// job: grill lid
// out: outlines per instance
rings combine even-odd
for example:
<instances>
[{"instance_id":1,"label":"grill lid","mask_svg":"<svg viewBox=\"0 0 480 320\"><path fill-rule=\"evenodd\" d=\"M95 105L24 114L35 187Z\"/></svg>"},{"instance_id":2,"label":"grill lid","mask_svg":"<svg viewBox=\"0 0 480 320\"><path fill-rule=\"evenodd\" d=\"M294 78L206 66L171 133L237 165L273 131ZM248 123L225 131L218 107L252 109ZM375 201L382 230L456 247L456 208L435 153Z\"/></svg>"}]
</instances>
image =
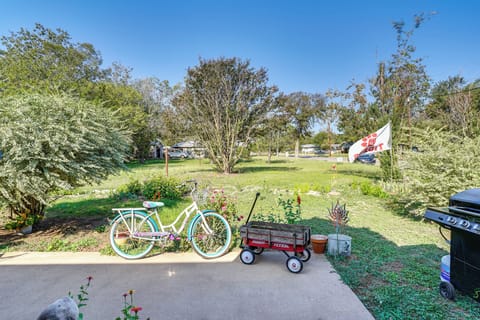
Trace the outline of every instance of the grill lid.
<instances>
[{"instance_id":1,"label":"grill lid","mask_svg":"<svg viewBox=\"0 0 480 320\"><path fill-rule=\"evenodd\" d=\"M458 193L450 197L449 204L449 209L454 211L458 210L465 211L471 211L472 215L480 214L480 188L475 188L473 189L469 189ZM466 212L463 213L466 214Z\"/></svg>"}]
</instances>

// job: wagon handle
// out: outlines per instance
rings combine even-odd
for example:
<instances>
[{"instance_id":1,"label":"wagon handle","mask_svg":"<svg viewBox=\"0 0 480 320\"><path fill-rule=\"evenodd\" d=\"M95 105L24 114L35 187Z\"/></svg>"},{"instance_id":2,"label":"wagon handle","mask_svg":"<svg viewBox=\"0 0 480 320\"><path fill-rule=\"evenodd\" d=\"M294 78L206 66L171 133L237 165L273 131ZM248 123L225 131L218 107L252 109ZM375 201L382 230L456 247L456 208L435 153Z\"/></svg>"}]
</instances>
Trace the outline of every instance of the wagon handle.
<instances>
[{"instance_id":1,"label":"wagon handle","mask_svg":"<svg viewBox=\"0 0 480 320\"><path fill-rule=\"evenodd\" d=\"M255 199L250 210L248 217L245 224L248 224L250 218L257 201L258 197L260 196L260 192L257 192L255 198Z\"/></svg>"}]
</instances>

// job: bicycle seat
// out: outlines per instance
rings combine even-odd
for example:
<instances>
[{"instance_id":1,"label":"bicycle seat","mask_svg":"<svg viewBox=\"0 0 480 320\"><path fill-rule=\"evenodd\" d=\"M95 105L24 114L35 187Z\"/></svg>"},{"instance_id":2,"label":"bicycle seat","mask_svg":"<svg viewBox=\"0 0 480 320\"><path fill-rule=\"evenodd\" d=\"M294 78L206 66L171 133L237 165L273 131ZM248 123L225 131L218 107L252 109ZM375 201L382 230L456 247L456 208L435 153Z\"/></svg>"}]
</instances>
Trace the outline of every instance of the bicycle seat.
<instances>
[{"instance_id":1,"label":"bicycle seat","mask_svg":"<svg viewBox=\"0 0 480 320\"><path fill-rule=\"evenodd\" d=\"M146 201L143 202L143 207L148 209L152 209L164 206L164 203L162 202Z\"/></svg>"}]
</instances>

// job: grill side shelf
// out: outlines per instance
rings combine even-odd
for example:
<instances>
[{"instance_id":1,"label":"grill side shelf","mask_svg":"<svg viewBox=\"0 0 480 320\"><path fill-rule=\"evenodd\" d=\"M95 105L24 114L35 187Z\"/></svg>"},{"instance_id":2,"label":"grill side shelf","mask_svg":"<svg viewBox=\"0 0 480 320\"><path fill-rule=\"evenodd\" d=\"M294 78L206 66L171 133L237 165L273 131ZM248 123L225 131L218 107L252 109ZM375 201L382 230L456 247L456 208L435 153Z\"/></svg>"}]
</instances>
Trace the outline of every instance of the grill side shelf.
<instances>
[{"instance_id":1,"label":"grill side shelf","mask_svg":"<svg viewBox=\"0 0 480 320\"><path fill-rule=\"evenodd\" d=\"M432 221L448 229L453 228L476 234L480 234L480 224L472 220L473 216L463 216L456 213L446 208L427 208L424 215L424 218Z\"/></svg>"}]
</instances>

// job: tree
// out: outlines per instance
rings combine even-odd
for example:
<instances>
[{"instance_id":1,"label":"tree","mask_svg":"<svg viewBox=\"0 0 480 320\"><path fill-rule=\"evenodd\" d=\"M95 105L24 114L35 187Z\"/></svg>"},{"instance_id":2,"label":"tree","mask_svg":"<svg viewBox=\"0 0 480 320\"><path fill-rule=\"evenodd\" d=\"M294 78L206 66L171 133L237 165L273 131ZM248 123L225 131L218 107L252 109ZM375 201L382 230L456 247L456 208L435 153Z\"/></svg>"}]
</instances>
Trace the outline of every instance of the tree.
<instances>
[{"instance_id":1,"label":"tree","mask_svg":"<svg viewBox=\"0 0 480 320\"><path fill-rule=\"evenodd\" d=\"M285 112L288 116L290 121L295 129L294 133L295 141L295 157L298 158L299 154L300 139L311 135L311 130L317 118L321 116L324 109L325 102L324 97L319 94L311 94L303 92L294 92L284 97L283 107Z\"/></svg>"},{"instance_id":2,"label":"tree","mask_svg":"<svg viewBox=\"0 0 480 320\"><path fill-rule=\"evenodd\" d=\"M173 98L180 89L179 85L171 86L167 80L161 81L160 79L153 77L137 80L133 83L133 87L141 94L143 108L148 117L148 126L155 138L161 137L162 142L168 144L172 144L178 140L186 132L182 132L182 126L179 126L177 118L172 103Z\"/></svg>"},{"instance_id":3,"label":"tree","mask_svg":"<svg viewBox=\"0 0 480 320\"><path fill-rule=\"evenodd\" d=\"M285 114L283 114L280 110L276 110L269 113L267 120L259 133L259 138L256 139L257 145L262 145L266 147L267 151L267 162L270 163L273 151L275 149L277 157L280 149L280 143L282 138L288 131L288 120Z\"/></svg>"},{"instance_id":4,"label":"tree","mask_svg":"<svg viewBox=\"0 0 480 320\"><path fill-rule=\"evenodd\" d=\"M342 99L346 105L340 105L339 108L338 121L337 128L341 131L346 142L351 141L349 142L355 141L372 132L372 129L376 127L377 116L376 107L370 103L368 103L368 99L365 92L365 84L351 83L344 94Z\"/></svg>"},{"instance_id":5,"label":"tree","mask_svg":"<svg viewBox=\"0 0 480 320\"><path fill-rule=\"evenodd\" d=\"M402 21L392 23L397 35L397 48L396 52L392 54L391 60L386 63L380 63L376 77L371 80L372 87L371 91L375 101L376 107L383 117L388 117L392 124L393 141L397 143L404 143L412 147L411 132L414 120L423 110L430 86L430 79L427 74L422 58L415 58L414 55L416 48L411 42L414 31L419 28L425 19L424 14L414 15L414 26L409 30L405 31L405 23Z\"/></svg>"},{"instance_id":6,"label":"tree","mask_svg":"<svg viewBox=\"0 0 480 320\"><path fill-rule=\"evenodd\" d=\"M313 136L311 142L316 145L320 147L322 149L329 149L331 146L332 138L336 140L336 136L335 134L333 138L327 131L320 131Z\"/></svg>"},{"instance_id":7,"label":"tree","mask_svg":"<svg viewBox=\"0 0 480 320\"><path fill-rule=\"evenodd\" d=\"M446 81L441 81L434 86L431 94L432 98L430 102L426 107L425 113L428 119L434 121L436 128L443 128L457 135L465 137L478 135L480 132L480 120L479 122L480 111L478 103L480 96L480 91L478 86L478 82L467 84L463 77L459 76L449 77Z\"/></svg>"},{"instance_id":8,"label":"tree","mask_svg":"<svg viewBox=\"0 0 480 320\"><path fill-rule=\"evenodd\" d=\"M338 119L340 111L342 106L341 101L337 101L342 99L343 93L336 90L328 90L326 95L328 102L322 114L322 120L327 126L327 133L328 143L329 155L332 155L332 145L334 136L333 131L333 127Z\"/></svg>"},{"instance_id":9,"label":"tree","mask_svg":"<svg viewBox=\"0 0 480 320\"><path fill-rule=\"evenodd\" d=\"M36 92L54 92L77 91L86 83L100 80L105 78L105 71L100 68L102 61L100 55L90 43L72 43L68 33L60 29L54 31L37 23L32 31L27 30L23 28L19 31L0 38L3 48L0 52L0 93L11 94L23 91Z\"/></svg>"},{"instance_id":10,"label":"tree","mask_svg":"<svg viewBox=\"0 0 480 320\"><path fill-rule=\"evenodd\" d=\"M176 111L186 129L207 149L210 158L218 169L226 173L230 173L240 158L242 153L260 128L272 106L273 96L276 91L275 87L267 86L268 78L266 70L262 68L255 70L248 61L243 61L237 58L218 58L220 59L206 60L200 59L199 65L188 69L184 89L174 100Z\"/></svg>"},{"instance_id":11,"label":"tree","mask_svg":"<svg viewBox=\"0 0 480 320\"><path fill-rule=\"evenodd\" d=\"M43 216L51 192L63 189L69 189L86 184L98 182L122 168L129 146L129 134L123 130L115 115L107 109L98 107L91 103L64 95L46 95L30 94L28 95L12 96L0 99L0 149L3 153L3 157L0 161L0 202L6 203L12 214L31 216Z\"/></svg>"}]
</instances>

